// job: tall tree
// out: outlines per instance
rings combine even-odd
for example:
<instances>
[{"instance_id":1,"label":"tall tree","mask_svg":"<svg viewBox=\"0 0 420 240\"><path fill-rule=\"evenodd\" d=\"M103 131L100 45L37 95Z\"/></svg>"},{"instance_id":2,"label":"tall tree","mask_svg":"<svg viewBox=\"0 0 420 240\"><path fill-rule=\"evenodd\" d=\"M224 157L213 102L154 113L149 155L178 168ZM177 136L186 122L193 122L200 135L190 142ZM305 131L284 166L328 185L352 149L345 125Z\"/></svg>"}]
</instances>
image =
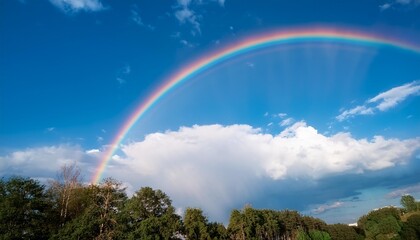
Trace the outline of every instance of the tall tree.
<instances>
[{"instance_id":1,"label":"tall tree","mask_svg":"<svg viewBox=\"0 0 420 240\"><path fill-rule=\"evenodd\" d=\"M417 208L417 204L413 196L409 195L404 195L403 197L402 195L400 202L401 204L407 212L411 212L419 210Z\"/></svg>"},{"instance_id":2,"label":"tall tree","mask_svg":"<svg viewBox=\"0 0 420 240\"><path fill-rule=\"evenodd\" d=\"M169 197L161 190L155 190L149 187L143 187L135 193L131 199L129 199L124 209L124 217L126 222L128 235L129 239L178 239L181 231L182 224L179 216L175 214L175 210Z\"/></svg>"},{"instance_id":3,"label":"tall tree","mask_svg":"<svg viewBox=\"0 0 420 240\"><path fill-rule=\"evenodd\" d=\"M83 212L75 218L65 224L63 228L54 237L54 239L96 239L101 240L118 239L122 234L120 230L121 225L120 216L123 206L126 200L125 188L123 188L121 183L111 178L107 178L98 185L94 184L82 188L80 193L85 201L86 207Z\"/></svg>"},{"instance_id":4,"label":"tall tree","mask_svg":"<svg viewBox=\"0 0 420 240\"><path fill-rule=\"evenodd\" d=\"M49 182L50 186L48 190L50 194L53 198L56 203L58 213L59 213L61 225L63 226L65 222L66 222L76 217L83 212L85 206L83 203L83 199L80 199L80 193L82 186L82 182L81 171L75 162L63 165L57 175L57 179Z\"/></svg>"},{"instance_id":5,"label":"tall tree","mask_svg":"<svg viewBox=\"0 0 420 240\"><path fill-rule=\"evenodd\" d=\"M13 177L7 180L1 179L0 182L0 239L47 239L49 232L48 212L51 206L45 193L44 188L39 182L32 179L19 177Z\"/></svg>"},{"instance_id":6,"label":"tall tree","mask_svg":"<svg viewBox=\"0 0 420 240\"><path fill-rule=\"evenodd\" d=\"M123 188L121 182L111 178L107 178L100 184L99 188L95 187L94 194L95 192L94 200L96 207L99 211L99 235L95 238L102 240L108 239L112 239L116 235L116 231L118 226L118 213L122 211L124 202L126 199L125 188Z\"/></svg>"},{"instance_id":7,"label":"tall tree","mask_svg":"<svg viewBox=\"0 0 420 240\"><path fill-rule=\"evenodd\" d=\"M184 217L184 221L185 235L187 239L205 240L210 239L210 237L208 229L208 220L203 214L202 210L197 208L188 208L185 210Z\"/></svg>"}]
</instances>

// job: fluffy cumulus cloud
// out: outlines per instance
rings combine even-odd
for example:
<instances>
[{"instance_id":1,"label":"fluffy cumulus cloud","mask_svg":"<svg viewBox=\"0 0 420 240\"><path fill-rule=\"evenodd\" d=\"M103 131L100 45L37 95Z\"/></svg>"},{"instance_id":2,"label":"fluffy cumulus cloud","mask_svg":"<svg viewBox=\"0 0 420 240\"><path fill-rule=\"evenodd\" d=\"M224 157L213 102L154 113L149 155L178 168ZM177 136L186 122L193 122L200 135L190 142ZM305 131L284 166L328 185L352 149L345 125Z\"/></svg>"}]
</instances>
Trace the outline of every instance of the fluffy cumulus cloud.
<instances>
[{"instance_id":1,"label":"fluffy cumulus cloud","mask_svg":"<svg viewBox=\"0 0 420 240\"><path fill-rule=\"evenodd\" d=\"M149 134L143 141L122 145L122 154L114 157L107 171L109 175L128 182L139 182L162 189L174 198L176 204L183 206L200 206L211 216L218 216L244 200L252 198L269 183L297 180L315 182L324 178L342 174L358 174L385 169L406 163L420 146L420 139L387 139L377 136L372 139L355 139L348 133L339 133L333 136L325 136L304 122L297 122L277 135L266 134L248 125L232 125L228 126L214 125L184 127L176 131Z\"/></svg>"},{"instance_id":2,"label":"fluffy cumulus cloud","mask_svg":"<svg viewBox=\"0 0 420 240\"><path fill-rule=\"evenodd\" d=\"M105 8L101 2L100 0L50 0L50 1L53 5L66 12L77 12L82 11L91 12L104 10Z\"/></svg>"},{"instance_id":3,"label":"fluffy cumulus cloud","mask_svg":"<svg viewBox=\"0 0 420 240\"><path fill-rule=\"evenodd\" d=\"M420 93L420 81L418 80L399 86L395 87L387 91L383 92L372 98L367 100L363 105L360 105L350 109L344 110L335 118L339 121L343 121L349 118L359 115L371 115L379 111L386 111L396 106L402 102L409 97L414 96L418 96Z\"/></svg>"}]
</instances>

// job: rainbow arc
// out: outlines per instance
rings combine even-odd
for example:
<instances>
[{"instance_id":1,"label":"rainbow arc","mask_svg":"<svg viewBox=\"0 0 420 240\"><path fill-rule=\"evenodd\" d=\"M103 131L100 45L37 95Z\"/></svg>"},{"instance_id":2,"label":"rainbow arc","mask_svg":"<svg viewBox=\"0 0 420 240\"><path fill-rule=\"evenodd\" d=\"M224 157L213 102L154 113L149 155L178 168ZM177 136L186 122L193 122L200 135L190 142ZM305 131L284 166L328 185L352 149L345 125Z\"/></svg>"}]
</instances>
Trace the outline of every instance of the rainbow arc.
<instances>
[{"instance_id":1,"label":"rainbow arc","mask_svg":"<svg viewBox=\"0 0 420 240\"><path fill-rule=\"evenodd\" d=\"M301 28L296 29L265 33L250 37L244 40L231 45L218 51L205 55L197 60L187 65L165 79L161 85L142 101L138 105L132 113L122 125L102 157L99 165L92 179L92 183L98 183L101 179L102 175L105 170L108 163L119 147L126 135L139 119L140 119L161 99L170 91L176 89L177 86L210 68L220 63L246 53L263 48L284 44L289 44L303 42L335 42L348 44L369 45L377 47L390 47L412 52L416 53L420 53L420 46L415 45L404 41L374 34L346 29L316 28Z\"/></svg>"}]
</instances>

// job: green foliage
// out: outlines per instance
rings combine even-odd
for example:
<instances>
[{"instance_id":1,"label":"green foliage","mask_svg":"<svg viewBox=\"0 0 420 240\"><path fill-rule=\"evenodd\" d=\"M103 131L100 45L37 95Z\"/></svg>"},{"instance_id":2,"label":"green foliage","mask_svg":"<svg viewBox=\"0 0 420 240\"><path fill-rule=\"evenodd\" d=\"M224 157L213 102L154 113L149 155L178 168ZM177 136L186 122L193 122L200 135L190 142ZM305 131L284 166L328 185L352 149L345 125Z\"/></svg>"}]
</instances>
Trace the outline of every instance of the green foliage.
<instances>
[{"instance_id":1,"label":"green foliage","mask_svg":"<svg viewBox=\"0 0 420 240\"><path fill-rule=\"evenodd\" d=\"M400 202L402 206L403 206L407 213L408 212L413 212L418 210L418 205L419 203L415 201L414 197L410 195L404 195L403 197L402 195Z\"/></svg>"},{"instance_id":2,"label":"green foliage","mask_svg":"<svg viewBox=\"0 0 420 240\"><path fill-rule=\"evenodd\" d=\"M223 224L214 222L212 222L208 224L208 230L210 237L210 239L217 240L222 240L229 239L228 235L227 230Z\"/></svg>"},{"instance_id":3,"label":"green foliage","mask_svg":"<svg viewBox=\"0 0 420 240\"><path fill-rule=\"evenodd\" d=\"M311 240L310 236L304 231L302 230L298 230L296 236L296 240Z\"/></svg>"},{"instance_id":4,"label":"green foliage","mask_svg":"<svg viewBox=\"0 0 420 240\"><path fill-rule=\"evenodd\" d=\"M49 212L52 207L44 191L44 186L32 179L19 177L13 177L7 180L1 179L0 182L0 239L47 239L48 235L51 230L49 219Z\"/></svg>"},{"instance_id":5,"label":"green foliage","mask_svg":"<svg viewBox=\"0 0 420 240\"><path fill-rule=\"evenodd\" d=\"M120 229L120 213L126 198L125 189L121 187L121 183L113 179L108 178L98 185L91 185L84 188L80 193L85 201L86 206L83 212L69 222L65 224L53 238L54 239L114 239L123 235Z\"/></svg>"},{"instance_id":6,"label":"green foliage","mask_svg":"<svg viewBox=\"0 0 420 240\"><path fill-rule=\"evenodd\" d=\"M329 234L332 240L353 240L364 239L364 237L358 234L356 230L356 228L343 224L333 224L327 226L327 231Z\"/></svg>"},{"instance_id":7,"label":"green foliage","mask_svg":"<svg viewBox=\"0 0 420 240\"><path fill-rule=\"evenodd\" d=\"M311 240L331 240L331 238L328 232L317 230L312 229L310 230L309 231L309 236Z\"/></svg>"},{"instance_id":8,"label":"green foliage","mask_svg":"<svg viewBox=\"0 0 420 240\"><path fill-rule=\"evenodd\" d=\"M369 214L360 218L358 222L359 226L364 230L365 235L367 239L399 239L399 233L401 230L402 223L400 217L400 211L393 207L388 207L370 212Z\"/></svg>"},{"instance_id":9,"label":"green foliage","mask_svg":"<svg viewBox=\"0 0 420 240\"><path fill-rule=\"evenodd\" d=\"M160 190L154 190L149 187L144 187L135 193L132 198L127 201L122 214L126 225L126 231L129 239L178 239L178 235L180 234L182 228L182 224L179 216L175 214L175 209L171 204L171 200L165 193Z\"/></svg>"},{"instance_id":10,"label":"green foliage","mask_svg":"<svg viewBox=\"0 0 420 240\"><path fill-rule=\"evenodd\" d=\"M403 225L403 227L401 233L401 238L404 239L411 240L420 239L420 214L413 214L415 215L411 215Z\"/></svg>"},{"instance_id":11,"label":"green foliage","mask_svg":"<svg viewBox=\"0 0 420 240\"><path fill-rule=\"evenodd\" d=\"M187 208L184 214L184 223L185 235L187 239L192 239L203 240L210 239L210 236L208 228L208 222L207 218L203 215L203 213L201 209L193 208Z\"/></svg>"},{"instance_id":12,"label":"green foliage","mask_svg":"<svg viewBox=\"0 0 420 240\"><path fill-rule=\"evenodd\" d=\"M183 219L177 215L170 199L164 192L147 187L140 188L129 200L121 183L113 179L106 179L98 185L84 185L77 180L78 174L70 167L63 170L66 181L51 183L48 189L34 180L28 178L14 177L6 180L0 178L0 239L62 239L66 240L81 239L107 240L114 239L137 239L156 240L160 239L235 240L269 240L273 239L290 240L380 240L384 239L405 240L420 239L420 213L416 212L419 203L408 195L402 197L401 202L405 210L389 207L369 212L358 220L358 227L352 227L342 224L327 225L324 221L310 216L302 216L298 211L284 210L278 211L266 209L255 209L248 205L241 210L232 210L227 230L223 224L209 221L201 209L195 208L186 208Z\"/></svg>"}]
</instances>

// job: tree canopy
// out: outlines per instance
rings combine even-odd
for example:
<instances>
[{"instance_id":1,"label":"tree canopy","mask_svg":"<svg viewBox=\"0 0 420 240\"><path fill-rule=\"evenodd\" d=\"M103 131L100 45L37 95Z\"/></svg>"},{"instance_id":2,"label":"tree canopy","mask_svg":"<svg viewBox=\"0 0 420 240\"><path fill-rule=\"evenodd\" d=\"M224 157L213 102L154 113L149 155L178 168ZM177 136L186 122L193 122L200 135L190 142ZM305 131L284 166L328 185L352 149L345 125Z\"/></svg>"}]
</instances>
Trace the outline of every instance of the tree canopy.
<instances>
[{"instance_id":1,"label":"tree canopy","mask_svg":"<svg viewBox=\"0 0 420 240\"><path fill-rule=\"evenodd\" d=\"M404 239L412 240L420 238L420 216L415 199L408 195L402 196L401 201L403 208L387 207L369 212L358 220L358 228L342 224L327 224L320 219L303 215L296 211L286 210L256 209L249 205L240 210L232 209L227 229L223 223L211 222L200 208L187 207L181 217L177 214L169 196L160 190L149 187L142 187L129 198L121 182L111 178L105 179L99 184L82 184L76 167L68 167L61 169L66 177L56 181L51 181L48 187L31 178L13 177L0 180L0 239L95 239L99 240L122 239L193 239L201 240L218 239L243 240L247 239L280 240L319 240Z\"/></svg>"}]
</instances>

